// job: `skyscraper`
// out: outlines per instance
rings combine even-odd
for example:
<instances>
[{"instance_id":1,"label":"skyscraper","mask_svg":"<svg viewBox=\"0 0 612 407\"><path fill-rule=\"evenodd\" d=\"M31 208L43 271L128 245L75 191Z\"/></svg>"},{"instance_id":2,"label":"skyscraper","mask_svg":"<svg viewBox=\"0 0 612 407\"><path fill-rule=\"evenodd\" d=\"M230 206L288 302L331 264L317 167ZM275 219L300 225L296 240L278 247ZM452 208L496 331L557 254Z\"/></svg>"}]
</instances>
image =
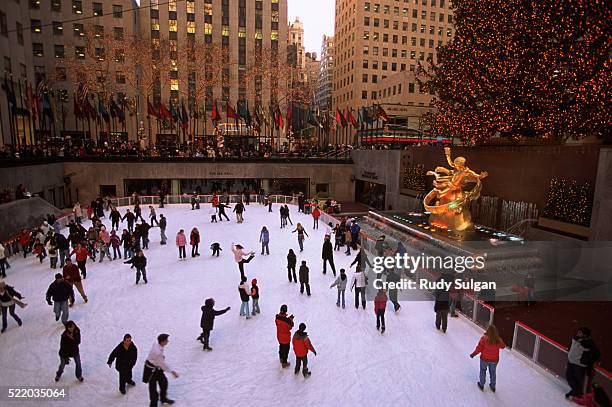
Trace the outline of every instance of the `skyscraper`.
<instances>
[{"instance_id":1,"label":"skyscraper","mask_svg":"<svg viewBox=\"0 0 612 407\"><path fill-rule=\"evenodd\" d=\"M322 110L331 110L332 106L332 87L334 63L334 37L324 35L322 42L321 53L319 67L319 78L316 95L316 106Z\"/></svg>"},{"instance_id":2,"label":"skyscraper","mask_svg":"<svg viewBox=\"0 0 612 407\"><path fill-rule=\"evenodd\" d=\"M335 62L332 97L333 108L344 112L347 108L356 110L364 106L368 106L378 103L379 83L392 75L405 71L415 72L419 63L426 63L427 58L435 60L437 48L451 39L453 35L453 18L449 0L378 0L374 1L354 0L336 0L336 11L334 45L335 49ZM351 142L354 130L344 136L344 142Z\"/></svg>"}]
</instances>

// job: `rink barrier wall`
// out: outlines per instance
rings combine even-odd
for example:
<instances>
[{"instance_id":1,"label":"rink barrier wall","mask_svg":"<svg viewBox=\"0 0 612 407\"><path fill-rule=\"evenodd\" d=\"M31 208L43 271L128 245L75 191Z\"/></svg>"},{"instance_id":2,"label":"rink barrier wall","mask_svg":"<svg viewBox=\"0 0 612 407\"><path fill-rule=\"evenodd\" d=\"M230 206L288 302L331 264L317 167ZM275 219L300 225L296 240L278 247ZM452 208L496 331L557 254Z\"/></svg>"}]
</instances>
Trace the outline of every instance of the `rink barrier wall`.
<instances>
[{"instance_id":1,"label":"rink barrier wall","mask_svg":"<svg viewBox=\"0 0 612 407\"><path fill-rule=\"evenodd\" d=\"M192 195L188 194L183 194L181 195L166 195L165 200L165 204L191 204ZM279 195L269 195L274 204L292 204L297 205L297 196ZM129 197L117 198L110 198L111 203L115 206L121 207L124 206L133 206L135 202L135 198L132 196ZM150 205L159 204L159 196L139 196L140 205ZM202 195L197 195L200 204L207 204L212 203L213 194L204 194ZM231 194L229 197L229 203L237 203L244 200L245 196L244 194ZM249 202L258 204L262 203L263 195L255 194L250 194L249 197L250 198ZM228 195L217 195L219 198L228 196Z\"/></svg>"},{"instance_id":2,"label":"rink barrier wall","mask_svg":"<svg viewBox=\"0 0 612 407\"><path fill-rule=\"evenodd\" d=\"M483 301L477 299L473 294L465 293L461 299L461 308L457 307L457 311L464 317L476 325L484 331L489 325L493 324L494 320L495 309L491 306ZM373 249L376 239L366 233L362 230L360 233L361 242L365 250L373 252ZM326 224L331 223L334 227L342 221L330 214L322 213L321 220ZM425 278L433 282L437 277L427 270L418 270L415 277L416 279ZM433 296L433 292L429 293ZM375 212L369 212L373 214ZM391 251L389 254L392 255Z\"/></svg>"},{"instance_id":3,"label":"rink barrier wall","mask_svg":"<svg viewBox=\"0 0 612 407\"><path fill-rule=\"evenodd\" d=\"M561 344L549 338L541 333L519 321L516 321L513 334L512 351L519 354L560 381L566 384L565 373L567 363L568 347ZM605 390L607 394L612 394L612 373L596 365L592 382L598 384ZM585 389L587 386L589 378L585 377Z\"/></svg>"}]
</instances>

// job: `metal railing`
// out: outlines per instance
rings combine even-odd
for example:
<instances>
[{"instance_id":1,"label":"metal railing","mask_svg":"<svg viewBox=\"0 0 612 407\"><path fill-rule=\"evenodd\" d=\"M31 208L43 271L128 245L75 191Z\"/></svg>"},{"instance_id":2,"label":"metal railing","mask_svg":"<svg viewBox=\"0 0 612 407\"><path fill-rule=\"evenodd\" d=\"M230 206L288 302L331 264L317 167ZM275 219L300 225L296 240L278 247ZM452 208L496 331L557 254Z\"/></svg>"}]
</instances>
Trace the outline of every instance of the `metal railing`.
<instances>
[{"instance_id":1,"label":"metal railing","mask_svg":"<svg viewBox=\"0 0 612 407\"><path fill-rule=\"evenodd\" d=\"M193 195L189 194L183 194L181 195L169 195L165 196L165 204L190 204ZM281 195L269 195L273 204L292 204L297 205L298 200L297 196ZM135 203L135 198L134 196L119 198L110 198L111 203L115 206L119 207L126 206L133 206ZM244 194L232 194L228 195L217 195L219 201L224 203L228 202L226 197L229 197L229 203L233 203L244 202L246 197ZM159 196L137 196L141 205L157 205L160 201ZM203 194L201 195L196 195L200 204L208 204L212 202L213 194ZM258 204L263 202L265 195L253 194L249 194L249 202Z\"/></svg>"},{"instance_id":2,"label":"metal railing","mask_svg":"<svg viewBox=\"0 0 612 407\"><path fill-rule=\"evenodd\" d=\"M565 373L568 360L568 348L549 338L519 321L516 321L513 336L512 351L520 354L542 369L547 372L560 381L565 382ZM597 383L605 390L607 394L612 394L612 373L596 365L592 383ZM588 377L585 381L585 386L587 385Z\"/></svg>"}]
</instances>

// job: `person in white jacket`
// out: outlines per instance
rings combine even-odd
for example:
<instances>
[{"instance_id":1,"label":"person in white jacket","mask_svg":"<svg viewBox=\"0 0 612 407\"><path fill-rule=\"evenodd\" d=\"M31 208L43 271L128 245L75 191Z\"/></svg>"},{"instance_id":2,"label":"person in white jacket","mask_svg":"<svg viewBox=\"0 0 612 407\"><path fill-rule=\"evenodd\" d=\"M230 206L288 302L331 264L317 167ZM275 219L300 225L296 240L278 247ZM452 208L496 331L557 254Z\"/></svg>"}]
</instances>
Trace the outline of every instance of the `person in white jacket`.
<instances>
[{"instance_id":1,"label":"person in white jacket","mask_svg":"<svg viewBox=\"0 0 612 407\"><path fill-rule=\"evenodd\" d=\"M164 348L168 343L169 334L160 334L157 338L157 343L153 344L145 363L145 373L148 369L152 370L148 382L149 386L150 404L152 406L157 406L160 399L163 404L173 404L174 400L169 399L167 396L168 381L164 373L165 372L170 372L174 378L178 378L178 374L166 363L164 353ZM158 395L157 387L159 383L160 391Z\"/></svg>"},{"instance_id":2,"label":"person in white jacket","mask_svg":"<svg viewBox=\"0 0 612 407\"><path fill-rule=\"evenodd\" d=\"M359 305L359 297L361 293L361 303L364 310L366 306L365 292L367 283L365 274L360 267L357 267L356 272L353 274L351 284L351 291L355 288L355 308L358 309Z\"/></svg>"},{"instance_id":3,"label":"person in white jacket","mask_svg":"<svg viewBox=\"0 0 612 407\"><path fill-rule=\"evenodd\" d=\"M0 242L0 277L5 278L6 278L6 269L11 267L9 266L7 259L7 251L4 245Z\"/></svg>"},{"instance_id":4,"label":"person in white jacket","mask_svg":"<svg viewBox=\"0 0 612 407\"><path fill-rule=\"evenodd\" d=\"M75 220L77 224L81 224L82 216L82 210L81 206L79 202L76 202L73 208L73 212L75 217Z\"/></svg>"}]
</instances>

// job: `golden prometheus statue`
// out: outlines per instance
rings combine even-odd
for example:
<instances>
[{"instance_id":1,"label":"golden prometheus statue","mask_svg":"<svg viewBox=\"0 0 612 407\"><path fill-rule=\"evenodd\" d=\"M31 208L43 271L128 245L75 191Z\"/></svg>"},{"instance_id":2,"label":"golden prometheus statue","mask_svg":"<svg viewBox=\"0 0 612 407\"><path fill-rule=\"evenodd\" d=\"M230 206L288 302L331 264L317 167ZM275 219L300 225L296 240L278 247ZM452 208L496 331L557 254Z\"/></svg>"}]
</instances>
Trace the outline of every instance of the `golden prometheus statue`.
<instances>
[{"instance_id":1,"label":"golden prometheus statue","mask_svg":"<svg viewBox=\"0 0 612 407\"><path fill-rule=\"evenodd\" d=\"M425 210L430 213L430 224L458 231L463 231L473 226L469 209L469 203L479 197L482 187L481 180L488 176L488 172L477 174L466 166L466 158L458 157L452 160L450 148L446 147L444 151L450 170L444 167L436 167L435 171L428 171L427 175L435 176L433 183L434 189L427 194L423 201ZM463 190L469 184L475 184L471 189Z\"/></svg>"}]
</instances>

